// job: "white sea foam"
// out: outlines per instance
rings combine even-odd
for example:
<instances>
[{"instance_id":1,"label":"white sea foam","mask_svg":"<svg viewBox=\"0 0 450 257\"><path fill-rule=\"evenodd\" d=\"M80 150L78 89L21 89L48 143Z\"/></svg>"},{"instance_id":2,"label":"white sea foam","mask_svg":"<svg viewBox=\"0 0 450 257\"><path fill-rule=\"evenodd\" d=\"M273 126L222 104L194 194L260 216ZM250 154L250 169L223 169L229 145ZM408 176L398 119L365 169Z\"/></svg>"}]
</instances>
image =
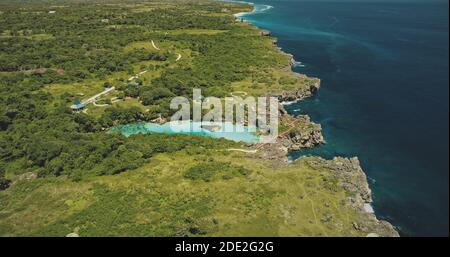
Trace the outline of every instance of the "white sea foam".
<instances>
[{"instance_id":1,"label":"white sea foam","mask_svg":"<svg viewBox=\"0 0 450 257\"><path fill-rule=\"evenodd\" d=\"M370 213L374 213L374 210L370 203L364 203L364 206L363 207L366 212Z\"/></svg>"},{"instance_id":2,"label":"white sea foam","mask_svg":"<svg viewBox=\"0 0 450 257\"><path fill-rule=\"evenodd\" d=\"M226 0L222 0L226 2L243 3L248 4L254 7L252 11L250 12L242 12L234 14L235 17L239 18L245 15L250 15L254 14L263 13L273 8L274 7L270 5L260 4L255 4L251 2L242 1Z\"/></svg>"},{"instance_id":3,"label":"white sea foam","mask_svg":"<svg viewBox=\"0 0 450 257\"><path fill-rule=\"evenodd\" d=\"M305 66L302 62L298 61L295 61L293 65L293 67L305 67Z\"/></svg>"},{"instance_id":4,"label":"white sea foam","mask_svg":"<svg viewBox=\"0 0 450 257\"><path fill-rule=\"evenodd\" d=\"M250 12L242 12L234 14L232 14L236 17L240 17L249 13Z\"/></svg>"},{"instance_id":5,"label":"white sea foam","mask_svg":"<svg viewBox=\"0 0 450 257\"><path fill-rule=\"evenodd\" d=\"M273 8L273 6L269 5L261 5L261 8L257 8L259 7L255 8L254 14L255 13L260 13L264 12Z\"/></svg>"},{"instance_id":6,"label":"white sea foam","mask_svg":"<svg viewBox=\"0 0 450 257\"><path fill-rule=\"evenodd\" d=\"M283 105L289 105L297 102L298 100L294 101L284 101L279 104Z\"/></svg>"}]
</instances>

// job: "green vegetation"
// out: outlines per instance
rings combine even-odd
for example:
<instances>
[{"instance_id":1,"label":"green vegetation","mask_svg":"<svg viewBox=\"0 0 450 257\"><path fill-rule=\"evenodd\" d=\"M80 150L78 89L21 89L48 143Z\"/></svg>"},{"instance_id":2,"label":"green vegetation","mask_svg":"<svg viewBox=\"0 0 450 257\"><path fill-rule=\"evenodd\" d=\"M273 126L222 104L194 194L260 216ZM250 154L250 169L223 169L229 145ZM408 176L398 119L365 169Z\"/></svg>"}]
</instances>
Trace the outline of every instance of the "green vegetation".
<instances>
[{"instance_id":1,"label":"green vegetation","mask_svg":"<svg viewBox=\"0 0 450 257\"><path fill-rule=\"evenodd\" d=\"M219 178L227 180L237 176L244 176L248 175L250 171L240 166L232 165L229 163L212 162L208 162L204 163L201 162L192 167L185 172L184 177L193 180L202 180L207 182L216 179L214 178Z\"/></svg>"},{"instance_id":2,"label":"green vegetation","mask_svg":"<svg viewBox=\"0 0 450 257\"><path fill-rule=\"evenodd\" d=\"M364 233L353 229L352 223L361 221L362 217L346 205L348 194L340 187L334 186L336 179L328 168L315 158L304 158L292 165L274 169L270 168L270 163L244 153L229 152L218 149L213 150L195 147L186 149L170 154L163 153L155 155L143 166L132 172L91 178L76 182L59 177L46 179L40 178L30 181L21 181L1 194L2 210L0 218L0 235L47 235L62 236L74 231L82 236L117 235L166 236L239 235L243 236L286 235L334 236L339 235L360 235ZM236 170L232 177L223 178L222 167L229 171ZM214 178L205 179L205 174L212 171ZM213 168L205 171L200 163ZM193 171L199 171L204 175L198 175Z\"/></svg>"},{"instance_id":3,"label":"green vegetation","mask_svg":"<svg viewBox=\"0 0 450 257\"><path fill-rule=\"evenodd\" d=\"M231 14L249 10L250 6L212 1L178 1L170 2L121 0L93 1L76 0L58 1L23 1L7 0L0 4L0 235L48 235L63 236L73 231L83 236L142 235L160 236L243 235L362 235L352 228L352 222L363 218L345 204L346 193L337 183L329 167L309 165L308 159L301 159L297 165L274 168L271 163L246 153L230 152L228 148L243 148L239 144L223 140L176 135L135 135L128 138L107 131L113 125L150 120L171 115L168 103L173 96L190 96L193 88L201 88L206 96L229 96L231 91L244 91L251 95L260 95L308 86L309 78L294 77L286 66L290 57L275 49L271 38L261 36L256 28L236 21ZM117 89L86 106L83 112L75 113L69 108L75 99L86 99L112 86Z\"/></svg>"},{"instance_id":4,"label":"green vegetation","mask_svg":"<svg viewBox=\"0 0 450 257\"><path fill-rule=\"evenodd\" d=\"M280 80L279 85L295 83L296 78L286 79L286 75L279 79L271 77L274 73L260 73L261 70L280 70L286 66L288 57L277 51L269 38L261 37L255 28L235 22L231 14L249 9L248 6L205 1L200 4L192 5L152 2L135 4L131 1L126 4L116 3L100 6L93 3L70 1L59 8L51 8L46 4L31 3L23 5L7 2L3 4L0 19L0 32L5 36L1 38L0 69L0 143L1 147L0 158L1 177L27 171L35 172L41 176L86 173L103 174L135 169L143 160L140 154L120 153L119 146L129 144L128 140L102 132L107 128L118 124L150 120L171 115L169 101L174 96L190 96L193 88L202 88L204 95L227 96L236 89L236 84L250 79L259 85L258 91L245 88L249 93L264 94ZM118 89L87 106L85 113L72 114L68 108L75 99L84 99L114 85ZM178 52L183 54L181 61L175 61ZM116 165L111 159L117 159Z\"/></svg>"}]
</instances>

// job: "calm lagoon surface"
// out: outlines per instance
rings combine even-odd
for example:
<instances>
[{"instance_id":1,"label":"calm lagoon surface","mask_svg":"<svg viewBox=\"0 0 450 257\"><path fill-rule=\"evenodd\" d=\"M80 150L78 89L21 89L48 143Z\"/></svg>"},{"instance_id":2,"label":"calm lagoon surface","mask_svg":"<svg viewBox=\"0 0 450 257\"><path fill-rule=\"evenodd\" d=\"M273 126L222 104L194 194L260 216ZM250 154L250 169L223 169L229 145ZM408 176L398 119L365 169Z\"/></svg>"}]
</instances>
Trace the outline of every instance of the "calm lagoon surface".
<instances>
[{"instance_id":1,"label":"calm lagoon surface","mask_svg":"<svg viewBox=\"0 0 450 257\"><path fill-rule=\"evenodd\" d=\"M227 122L220 123L220 126L214 123L186 121L174 122L173 121L162 124L150 123L137 123L117 126L112 128L110 132L118 132L128 137L129 136L140 133L153 133L176 134L186 134L210 137L215 138L223 138L237 142L242 142L255 144L261 141L254 131L257 129L251 130L244 126Z\"/></svg>"}]
</instances>

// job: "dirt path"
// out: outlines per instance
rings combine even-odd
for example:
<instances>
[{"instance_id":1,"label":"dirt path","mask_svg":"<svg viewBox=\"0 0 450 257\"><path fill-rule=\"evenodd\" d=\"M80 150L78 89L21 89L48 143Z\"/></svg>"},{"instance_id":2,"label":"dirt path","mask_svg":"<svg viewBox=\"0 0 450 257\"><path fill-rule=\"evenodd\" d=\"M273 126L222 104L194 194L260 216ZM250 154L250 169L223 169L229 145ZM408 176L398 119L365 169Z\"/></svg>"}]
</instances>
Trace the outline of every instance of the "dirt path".
<instances>
[{"instance_id":1,"label":"dirt path","mask_svg":"<svg viewBox=\"0 0 450 257\"><path fill-rule=\"evenodd\" d=\"M153 47L157 50L160 50L155 44L153 40L151 40L151 43Z\"/></svg>"},{"instance_id":2,"label":"dirt path","mask_svg":"<svg viewBox=\"0 0 450 257\"><path fill-rule=\"evenodd\" d=\"M95 101L95 99L110 92L111 91L112 91L116 88L114 87L110 87L112 88L107 88L102 92L91 97L83 101L82 104L86 105L90 103Z\"/></svg>"},{"instance_id":3,"label":"dirt path","mask_svg":"<svg viewBox=\"0 0 450 257\"><path fill-rule=\"evenodd\" d=\"M94 106L99 107L104 107L110 105L108 104L98 104L94 101L92 102Z\"/></svg>"},{"instance_id":4,"label":"dirt path","mask_svg":"<svg viewBox=\"0 0 450 257\"><path fill-rule=\"evenodd\" d=\"M128 79L128 81L129 81L139 78L139 76L140 76L146 73L148 71L146 70L145 70L141 72L137 74L136 74Z\"/></svg>"},{"instance_id":5,"label":"dirt path","mask_svg":"<svg viewBox=\"0 0 450 257\"><path fill-rule=\"evenodd\" d=\"M248 153L255 153L259 150L251 149L253 150L241 149L235 149L231 148L233 149L228 149L228 151L238 151Z\"/></svg>"}]
</instances>

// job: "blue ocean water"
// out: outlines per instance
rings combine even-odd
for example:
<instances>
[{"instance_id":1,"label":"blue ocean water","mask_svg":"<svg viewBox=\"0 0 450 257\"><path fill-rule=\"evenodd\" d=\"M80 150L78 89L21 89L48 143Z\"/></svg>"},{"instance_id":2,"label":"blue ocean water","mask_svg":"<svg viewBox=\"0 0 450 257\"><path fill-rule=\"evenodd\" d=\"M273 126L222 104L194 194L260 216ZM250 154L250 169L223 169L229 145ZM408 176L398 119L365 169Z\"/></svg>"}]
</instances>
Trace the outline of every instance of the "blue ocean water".
<instances>
[{"instance_id":1,"label":"blue ocean water","mask_svg":"<svg viewBox=\"0 0 450 257\"><path fill-rule=\"evenodd\" d=\"M293 54L298 63L294 71L321 78L322 82L318 95L287 107L291 114L309 114L315 122L322 124L326 145L309 150L291 153L291 159L310 154L331 158L335 156L358 156L367 175L374 195L373 206L378 217L392 222L404 236L448 236L449 230L449 136L449 52L448 1L425 1L419 2L397 1L352 0L348 1L254 0L255 6L258 11L242 17L257 26L271 31L278 40L278 45L286 52Z\"/></svg>"}]
</instances>

